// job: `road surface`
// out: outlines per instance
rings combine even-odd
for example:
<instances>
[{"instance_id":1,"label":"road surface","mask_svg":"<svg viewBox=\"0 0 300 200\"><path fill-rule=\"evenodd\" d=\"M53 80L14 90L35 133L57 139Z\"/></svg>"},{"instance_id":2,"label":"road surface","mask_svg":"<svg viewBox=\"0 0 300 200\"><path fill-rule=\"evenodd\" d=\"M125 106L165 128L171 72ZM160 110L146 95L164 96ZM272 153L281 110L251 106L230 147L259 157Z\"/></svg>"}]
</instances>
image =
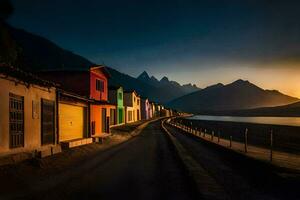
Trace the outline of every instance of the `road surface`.
<instances>
[{"instance_id":1,"label":"road surface","mask_svg":"<svg viewBox=\"0 0 300 200\"><path fill-rule=\"evenodd\" d=\"M160 120L149 124L139 135L121 144L88 157L83 160L62 169L42 169L29 165L10 167L5 175L0 176L0 199L31 199L35 200L48 199L128 199L154 200L159 199L185 200L202 199L201 194L197 194L194 183L189 177L168 137L162 130L160 126ZM204 142L199 139L180 133L177 129L167 126L171 132L197 162L224 188L226 195L233 199L299 199L299 178L286 178L279 177L274 169L234 153ZM54 166L56 160L52 158ZM3 174L3 169L0 169L1 174Z\"/></svg>"},{"instance_id":2,"label":"road surface","mask_svg":"<svg viewBox=\"0 0 300 200\"><path fill-rule=\"evenodd\" d=\"M273 167L268 164L257 161L226 149L219 146L187 134L180 130L169 125L166 125L167 128L185 148L192 157L223 187L231 199L256 199L254 200L263 199L265 200L270 199L300 199L300 194L299 190L300 180L299 172L290 172L279 168Z\"/></svg>"},{"instance_id":3,"label":"road surface","mask_svg":"<svg viewBox=\"0 0 300 200\"><path fill-rule=\"evenodd\" d=\"M157 199L180 199L185 200L199 199L190 181L183 168L182 164L177 157L172 146L167 137L160 127L160 120L148 125L141 133L141 134L122 144L100 153L86 162L73 166L64 172L47 178L41 177L40 182L37 177L33 177L31 182L26 180L25 190L15 191L13 195L0 197L0 199L7 198L32 199L130 199L152 200Z\"/></svg>"}]
</instances>

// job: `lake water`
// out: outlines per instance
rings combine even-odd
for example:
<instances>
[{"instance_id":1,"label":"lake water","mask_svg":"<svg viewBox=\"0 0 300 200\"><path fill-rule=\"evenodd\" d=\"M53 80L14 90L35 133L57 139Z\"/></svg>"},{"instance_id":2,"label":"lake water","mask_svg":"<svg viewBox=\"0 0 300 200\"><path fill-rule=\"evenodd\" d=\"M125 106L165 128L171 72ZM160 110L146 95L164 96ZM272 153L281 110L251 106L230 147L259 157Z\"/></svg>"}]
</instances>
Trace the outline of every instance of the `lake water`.
<instances>
[{"instance_id":1,"label":"lake water","mask_svg":"<svg viewBox=\"0 0 300 200\"><path fill-rule=\"evenodd\" d=\"M300 117L247 117L227 116L217 116L199 115L195 115L187 118L188 119L199 120L218 121L237 122L255 123L260 124L280 125L295 126L300 126Z\"/></svg>"}]
</instances>

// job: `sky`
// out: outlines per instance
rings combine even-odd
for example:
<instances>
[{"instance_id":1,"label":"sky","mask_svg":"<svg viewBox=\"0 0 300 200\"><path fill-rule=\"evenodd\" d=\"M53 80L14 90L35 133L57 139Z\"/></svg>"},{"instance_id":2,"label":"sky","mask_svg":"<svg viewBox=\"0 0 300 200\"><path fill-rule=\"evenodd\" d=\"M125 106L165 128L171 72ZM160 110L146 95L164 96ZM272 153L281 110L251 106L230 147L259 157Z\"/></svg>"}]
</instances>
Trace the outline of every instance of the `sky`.
<instances>
[{"instance_id":1,"label":"sky","mask_svg":"<svg viewBox=\"0 0 300 200\"><path fill-rule=\"evenodd\" d=\"M130 75L137 76L145 70L158 78L165 76L182 84L193 83L202 88L215 83L229 83L240 78L245 79L265 89L275 89L292 96L300 97L300 1L294 0L277 1L273 0L208 0L204 1L172 0L157 1L133 0L112 0L108 1L96 0L12 0L15 10L9 21L14 26L45 37L62 47L85 57L93 62L110 66Z\"/></svg>"}]
</instances>

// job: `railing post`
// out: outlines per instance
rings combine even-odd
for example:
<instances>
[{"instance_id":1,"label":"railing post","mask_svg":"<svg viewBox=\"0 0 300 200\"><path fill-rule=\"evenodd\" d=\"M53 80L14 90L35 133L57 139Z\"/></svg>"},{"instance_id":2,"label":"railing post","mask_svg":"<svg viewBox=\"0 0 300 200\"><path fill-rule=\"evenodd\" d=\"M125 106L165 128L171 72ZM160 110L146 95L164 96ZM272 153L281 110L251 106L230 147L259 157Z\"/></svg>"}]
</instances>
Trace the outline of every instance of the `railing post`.
<instances>
[{"instance_id":1,"label":"railing post","mask_svg":"<svg viewBox=\"0 0 300 200\"><path fill-rule=\"evenodd\" d=\"M273 160L273 130L271 130L270 135L270 162L274 161Z\"/></svg>"},{"instance_id":2,"label":"railing post","mask_svg":"<svg viewBox=\"0 0 300 200\"><path fill-rule=\"evenodd\" d=\"M230 136L230 148L232 148L232 136Z\"/></svg>"},{"instance_id":3,"label":"railing post","mask_svg":"<svg viewBox=\"0 0 300 200\"><path fill-rule=\"evenodd\" d=\"M248 130L246 127L245 134L245 152L246 154L248 150L247 146L248 140Z\"/></svg>"},{"instance_id":4,"label":"railing post","mask_svg":"<svg viewBox=\"0 0 300 200\"><path fill-rule=\"evenodd\" d=\"M220 131L218 131L218 144L220 141Z\"/></svg>"},{"instance_id":5,"label":"railing post","mask_svg":"<svg viewBox=\"0 0 300 200\"><path fill-rule=\"evenodd\" d=\"M211 138L212 142L214 138L214 131L212 131Z\"/></svg>"},{"instance_id":6,"label":"railing post","mask_svg":"<svg viewBox=\"0 0 300 200\"><path fill-rule=\"evenodd\" d=\"M206 135L206 128L204 131L204 139Z\"/></svg>"}]
</instances>

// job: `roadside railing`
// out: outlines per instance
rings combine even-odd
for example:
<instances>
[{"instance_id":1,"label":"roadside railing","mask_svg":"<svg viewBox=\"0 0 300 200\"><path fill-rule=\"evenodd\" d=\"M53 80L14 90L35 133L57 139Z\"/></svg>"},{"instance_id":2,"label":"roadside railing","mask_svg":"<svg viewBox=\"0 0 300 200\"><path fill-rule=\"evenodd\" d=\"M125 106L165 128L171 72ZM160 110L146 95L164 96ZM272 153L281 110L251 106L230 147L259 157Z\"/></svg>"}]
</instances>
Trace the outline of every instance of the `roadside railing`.
<instances>
[{"instance_id":1,"label":"roadside railing","mask_svg":"<svg viewBox=\"0 0 300 200\"><path fill-rule=\"evenodd\" d=\"M231 134L233 130L237 130L237 128L232 128L234 125L230 124L231 131L221 131L219 123L216 127L212 126L213 123L207 124L195 123L192 121L181 118L173 118L167 122L169 124L180 129L185 132L200 138L219 144L228 148L233 148L239 151L247 154L250 150L250 153L256 152L258 154L262 154L259 156L264 156L264 160L268 159L271 163L274 158L274 150L279 151L285 148L285 152L292 153L299 162L300 156L300 145L296 145L298 141L298 137L294 142L287 142L289 138L285 138L281 135L274 135L274 128L270 128L264 135L255 134L251 131L255 130L252 126L251 129L245 128L236 124L239 130L244 129L244 132L239 131L238 134ZM265 126L261 127L261 125L257 126L263 131L267 130ZM281 158L283 155L276 152Z\"/></svg>"}]
</instances>

